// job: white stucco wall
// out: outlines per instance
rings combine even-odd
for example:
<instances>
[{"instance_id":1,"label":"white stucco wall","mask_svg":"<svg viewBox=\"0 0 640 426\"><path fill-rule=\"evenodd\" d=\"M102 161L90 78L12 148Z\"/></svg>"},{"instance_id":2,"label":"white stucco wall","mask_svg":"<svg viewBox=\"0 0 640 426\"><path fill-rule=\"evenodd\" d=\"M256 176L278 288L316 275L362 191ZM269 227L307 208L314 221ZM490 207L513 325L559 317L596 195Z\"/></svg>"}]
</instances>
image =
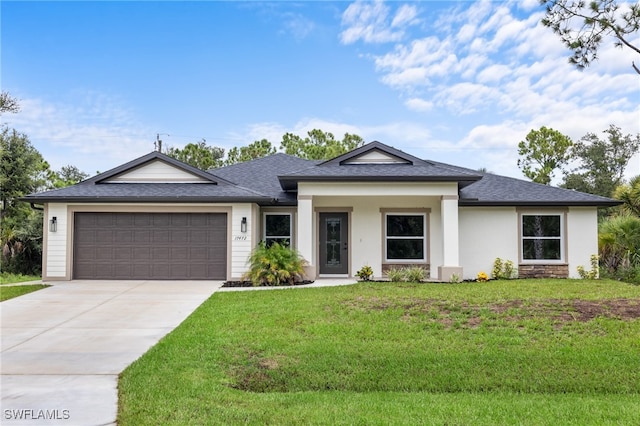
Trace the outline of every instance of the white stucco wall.
<instances>
[{"instance_id":1,"label":"white stucco wall","mask_svg":"<svg viewBox=\"0 0 640 426\"><path fill-rule=\"evenodd\" d=\"M594 254L598 254L598 226L597 209L592 207L570 207L567 216L567 231L568 241L567 248L568 252L569 276L572 278L579 278L577 271L577 267L581 265L585 267L586 270L590 270L590 257Z\"/></svg>"},{"instance_id":2,"label":"white stucco wall","mask_svg":"<svg viewBox=\"0 0 640 426\"><path fill-rule=\"evenodd\" d=\"M349 275L353 276L363 265L371 265L376 277L382 276L383 244L382 214L379 209L416 208L431 209L428 218L428 260L431 266L430 275L435 278L443 261L442 254L443 242L441 224L441 196L457 197L457 183L423 182L300 182L298 188L298 196L308 204L312 196L312 208L351 208L351 254ZM313 210L312 237L311 258L314 266L318 255L317 216ZM300 225L305 223L299 210L298 215Z\"/></svg>"},{"instance_id":3,"label":"white stucco wall","mask_svg":"<svg viewBox=\"0 0 640 426\"><path fill-rule=\"evenodd\" d=\"M228 251L228 279L239 279L247 269L246 261L256 241L258 206L250 203L226 204L142 204L120 203L81 205L74 203L49 203L45 208L45 232L44 245L46 249L43 258L43 279L71 279L73 265L71 256L73 235L73 211L138 212L222 212L232 210L228 217L228 229L230 234L227 239L229 246ZM53 233L49 231L48 223L54 215L57 219L57 232ZM241 233L241 221L243 217L247 217L247 233Z\"/></svg>"},{"instance_id":4,"label":"white stucco wall","mask_svg":"<svg viewBox=\"0 0 640 426\"><path fill-rule=\"evenodd\" d=\"M518 253L518 216L514 207L461 207L459 211L460 261L463 271L464 279L475 279L478 273L484 271L490 277L494 260L499 257L504 260L512 260L517 267L519 258Z\"/></svg>"},{"instance_id":5,"label":"white stucco wall","mask_svg":"<svg viewBox=\"0 0 640 426\"><path fill-rule=\"evenodd\" d=\"M437 276L437 267L442 264L442 233L440 219L440 198L423 196L369 196L365 197L327 196L314 196L313 201L313 207L322 209L329 208L352 208L350 225L351 243L351 259L349 275L354 276L357 271L365 265L371 266L375 277L382 277L383 247L383 226L381 209L396 209L401 208L414 209L419 208L432 210L427 216L428 226L428 242L427 246L428 256L431 266L431 277ZM317 215L313 214L313 240L318 242L317 229ZM315 261L318 255L318 246L314 243L312 257Z\"/></svg>"}]
</instances>

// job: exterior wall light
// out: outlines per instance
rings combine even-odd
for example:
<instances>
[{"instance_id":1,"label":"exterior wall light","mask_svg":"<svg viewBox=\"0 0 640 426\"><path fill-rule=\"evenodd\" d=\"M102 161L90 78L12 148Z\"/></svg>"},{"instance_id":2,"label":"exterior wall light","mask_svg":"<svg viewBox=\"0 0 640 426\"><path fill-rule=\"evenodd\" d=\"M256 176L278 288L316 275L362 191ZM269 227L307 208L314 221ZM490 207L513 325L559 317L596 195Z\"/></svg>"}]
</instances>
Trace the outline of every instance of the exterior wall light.
<instances>
[{"instance_id":1,"label":"exterior wall light","mask_svg":"<svg viewBox=\"0 0 640 426\"><path fill-rule=\"evenodd\" d=\"M52 217L49 224L49 228L50 232L57 232L57 217L53 216L55 217Z\"/></svg>"},{"instance_id":2,"label":"exterior wall light","mask_svg":"<svg viewBox=\"0 0 640 426\"><path fill-rule=\"evenodd\" d=\"M247 231L247 218L245 217L243 217L241 221L241 225L240 229L242 233L246 233Z\"/></svg>"}]
</instances>

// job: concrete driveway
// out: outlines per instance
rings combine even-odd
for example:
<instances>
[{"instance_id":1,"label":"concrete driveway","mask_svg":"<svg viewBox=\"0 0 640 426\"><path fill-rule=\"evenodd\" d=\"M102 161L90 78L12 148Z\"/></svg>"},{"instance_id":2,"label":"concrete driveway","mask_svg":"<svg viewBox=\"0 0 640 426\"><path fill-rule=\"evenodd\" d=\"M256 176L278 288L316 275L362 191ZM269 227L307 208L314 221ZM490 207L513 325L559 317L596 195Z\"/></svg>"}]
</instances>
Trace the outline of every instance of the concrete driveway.
<instances>
[{"instance_id":1,"label":"concrete driveway","mask_svg":"<svg viewBox=\"0 0 640 426\"><path fill-rule=\"evenodd\" d=\"M117 375L178 325L221 286L222 282L200 281L74 281L56 284L52 287L0 303L1 319L1 385L2 409L0 423L4 425L104 425L115 424L117 411Z\"/></svg>"}]
</instances>

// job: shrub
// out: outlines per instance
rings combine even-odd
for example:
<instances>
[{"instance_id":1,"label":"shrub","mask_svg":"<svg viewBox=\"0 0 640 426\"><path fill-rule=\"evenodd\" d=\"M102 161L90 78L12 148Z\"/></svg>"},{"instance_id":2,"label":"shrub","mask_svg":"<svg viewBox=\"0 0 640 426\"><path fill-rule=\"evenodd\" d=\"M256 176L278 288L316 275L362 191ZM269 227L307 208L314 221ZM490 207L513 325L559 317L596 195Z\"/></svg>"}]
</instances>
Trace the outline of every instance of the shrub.
<instances>
[{"instance_id":1,"label":"shrub","mask_svg":"<svg viewBox=\"0 0 640 426\"><path fill-rule=\"evenodd\" d=\"M502 276L503 270L503 266L502 259L498 257L494 261L491 278L496 279L500 279Z\"/></svg>"},{"instance_id":2,"label":"shrub","mask_svg":"<svg viewBox=\"0 0 640 426\"><path fill-rule=\"evenodd\" d=\"M583 279L588 279L593 280L599 278L599 256L594 254L595 255L591 255L590 260L591 269L587 272L582 265L578 265L577 269L579 276Z\"/></svg>"},{"instance_id":3,"label":"shrub","mask_svg":"<svg viewBox=\"0 0 640 426\"><path fill-rule=\"evenodd\" d=\"M494 279L512 279L517 273L515 266L513 261L509 260L504 261L500 258L495 258L491 278Z\"/></svg>"},{"instance_id":4,"label":"shrub","mask_svg":"<svg viewBox=\"0 0 640 426\"><path fill-rule=\"evenodd\" d=\"M297 251L285 245L282 245L276 242L267 247L262 240L252 252L248 260L250 267L249 271L244 275L244 279L249 279L255 286L264 285L271 286L292 285L297 281L302 280L304 272L303 268L305 261Z\"/></svg>"},{"instance_id":5,"label":"shrub","mask_svg":"<svg viewBox=\"0 0 640 426\"><path fill-rule=\"evenodd\" d=\"M449 281L451 283L459 283L463 280L462 279L459 274L453 273L450 278Z\"/></svg>"},{"instance_id":6,"label":"shrub","mask_svg":"<svg viewBox=\"0 0 640 426\"><path fill-rule=\"evenodd\" d=\"M503 276L505 279L509 279L516 278L517 276L517 269L516 269L513 261L509 260L508 260L504 263L503 270Z\"/></svg>"},{"instance_id":7,"label":"shrub","mask_svg":"<svg viewBox=\"0 0 640 426\"><path fill-rule=\"evenodd\" d=\"M356 272L356 275L363 281L369 281L372 279L373 275L373 271L370 265L364 265L360 270Z\"/></svg>"},{"instance_id":8,"label":"shrub","mask_svg":"<svg viewBox=\"0 0 640 426\"><path fill-rule=\"evenodd\" d=\"M479 282L485 282L489 280L489 278L487 274L484 272L482 271L478 273L477 276L476 280Z\"/></svg>"},{"instance_id":9,"label":"shrub","mask_svg":"<svg viewBox=\"0 0 640 426\"><path fill-rule=\"evenodd\" d=\"M598 239L600 260L601 264L610 274L615 275L619 269L625 270L634 268L640 266L640 218L632 216L623 216L610 217L600 224Z\"/></svg>"},{"instance_id":10,"label":"shrub","mask_svg":"<svg viewBox=\"0 0 640 426\"><path fill-rule=\"evenodd\" d=\"M405 280L409 282L421 282L425 280L426 276L426 272L424 268L420 267L412 267L410 268L405 268L404 270Z\"/></svg>"},{"instance_id":11,"label":"shrub","mask_svg":"<svg viewBox=\"0 0 640 426\"><path fill-rule=\"evenodd\" d=\"M401 282L405 280L405 274L402 268L392 268L387 271L387 276L391 282Z\"/></svg>"}]
</instances>

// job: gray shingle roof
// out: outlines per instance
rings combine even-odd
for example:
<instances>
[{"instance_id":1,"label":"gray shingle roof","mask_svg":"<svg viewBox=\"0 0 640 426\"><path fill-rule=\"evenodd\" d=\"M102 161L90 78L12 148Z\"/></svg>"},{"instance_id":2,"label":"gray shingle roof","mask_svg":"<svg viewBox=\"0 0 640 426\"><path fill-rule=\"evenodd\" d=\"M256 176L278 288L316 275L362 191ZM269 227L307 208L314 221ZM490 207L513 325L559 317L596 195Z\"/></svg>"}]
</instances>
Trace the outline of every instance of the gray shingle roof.
<instances>
[{"instance_id":1,"label":"gray shingle roof","mask_svg":"<svg viewBox=\"0 0 640 426\"><path fill-rule=\"evenodd\" d=\"M247 188L228 182L223 178L212 175L157 152L153 152L144 156L91 178L76 185L26 196L22 200L35 203L80 201L85 202L231 202L246 202L271 203L272 199L268 196ZM201 183L106 183L106 181L125 172L142 166L156 160L163 161L206 180Z\"/></svg>"},{"instance_id":2,"label":"gray shingle roof","mask_svg":"<svg viewBox=\"0 0 640 426\"><path fill-rule=\"evenodd\" d=\"M374 142L329 161L311 161L280 153L251 161L204 172L159 153L154 152L70 187L24 196L23 201L39 203L52 202L253 202L263 205L297 205L296 184L301 181L362 181L370 182L435 181L458 182L461 206L614 206L621 202L607 198L539 184L503 176L479 172L469 169L437 162L421 160L378 142ZM208 180L202 183L105 183L111 178L154 160L161 160ZM383 150L396 157L407 160L410 164L343 164L349 160L372 149Z\"/></svg>"},{"instance_id":3,"label":"gray shingle roof","mask_svg":"<svg viewBox=\"0 0 640 426\"><path fill-rule=\"evenodd\" d=\"M219 177L239 185L250 188L263 194L278 200L278 204L289 205L295 205L297 202L297 193L284 191L278 179L278 174L294 172L298 170L308 168L318 164L318 161L308 160L303 159L282 153L276 153L276 154L251 161L237 164L217 169L208 170L213 175Z\"/></svg>"},{"instance_id":4,"label":"gray shingle roof","mask_svg":"<svg viewBox=\"0 0 640 426\"><path fill-rule=\"evenodd\" d=\"M489 206L493 205L508 206L582 206L613 206L621 203L608 198L566 189L559 188L487 173L478 181L461 189L459 204L466 206Z\"/></svg>"}]
</instances>

